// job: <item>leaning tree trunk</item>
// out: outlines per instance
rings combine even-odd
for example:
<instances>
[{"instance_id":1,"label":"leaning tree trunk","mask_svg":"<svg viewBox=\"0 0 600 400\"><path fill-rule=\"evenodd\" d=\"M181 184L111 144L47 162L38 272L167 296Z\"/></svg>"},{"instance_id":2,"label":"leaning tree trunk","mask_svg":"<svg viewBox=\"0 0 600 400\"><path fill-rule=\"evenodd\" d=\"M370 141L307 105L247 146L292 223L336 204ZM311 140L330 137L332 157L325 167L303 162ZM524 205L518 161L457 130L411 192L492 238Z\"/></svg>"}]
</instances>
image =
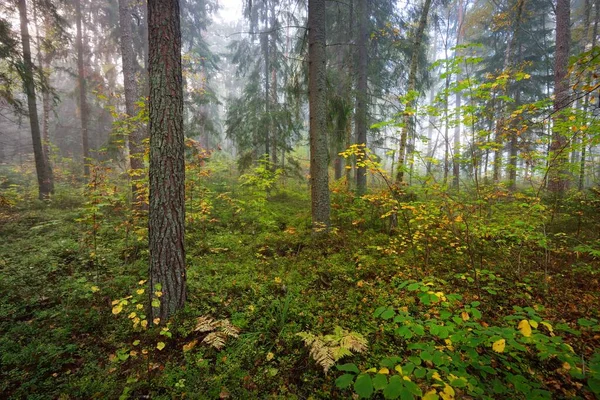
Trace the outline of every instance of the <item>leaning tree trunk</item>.
<instances>
[{"instance_id":1,"label":"leaning tree trunk","mask_svg":"<svg viewBox=\"0 0 600 400\"><path fill-rule=\"evenodd\" d=\"M415 39L412 52L407 92L411 99L406 106L407 111L412 111L415 107L417 102L416 95L413 99L413 93L416 89L417 81L417 74L419 53L423 39L424 33L432 0L425 0L423 8L415 35ZM401 133L398 161L398 167L396 178L396 183L400 184L404 182L405 163L407 156L407 145L409 137L413 139L415 125L414 116L409 112L405 112L404 119L404 126Z\"/></svg>"},{"instance_id":2,"label":"leaning tree trunk","mask_svg":"<svg viewBox=\"0 0 600 400\"><path fill-rule=\"evenodd\" d=\"M311 201L313 232L320 232L329 228L330 222L330 205L328 167L328 143L326 133L326 60L325 47L326 43L325 24L325 0L309 0L308 14L309 44L309 104L310 134L310 164L311 186Z\"/></svg>"},{"instance_id":3,"label":"leaning tree trunk","mask_svg":"<svg viewBox=\"0 0 600 400\"><path fill-rule=\"evenodd\" d=\"M76 37L77 57L78 72L79 92L79 98L82 144L84 167L84 174L87 178L90 174L89 164L90 158L88 135L88 108L86 98L86 83L84 66L82 20L81 5L81 0L75 0L76 16L76 27L77 33Z\"/></svg>"},{"instance_id":4,"label":"leaning tree trunk","mask_svg":"<svg viewBox=\"0 0 600 400\"><path fill-rule=\"evenodd\" d=\"M549 191L556 194L563 194L568 187L567 172L568 153L566 149L568 143L563 131L563 127L560 121L564 121L564 114L567 109L568 102L569 82L567 75L568 71L570 36L570 0L557 0L556 11L556 42L554 75L555 87L554 110L555 116L553 119L554 125L549 157L550 157L548 187Z\"/></svg>"},{"instance_id":5,"label":"leaning tree trunk","mask_svg":"<svg viewBox=\"0 0 600 400\"><path fill-rule=\"evenodd\" d=\"M140 111L136 105L139 95L136 73L135 58L131 25L131 5L130 0L119 0L119 21L121 32L121 41L120 45L123 65L123 69L126 113L129 118L134 117ZM144 151L142 143L144 134L140 125L137 122L130 133L128 142L132 184L132 202L135 208L139 209L143 207L143 188L141 182L143 175L144 165L143 161Z\"/></svg>"},{"instance_id":6,"label":"leaning tree trunk","mask_svg":"<svg viewBox=\"0 0 600 400\"><path fill-rule=\"evenodd\" d=\"M165 323L172 314L183 307L186 299L186 281L184 235L185 213L185 178L181 49L180 13L178 0L148 0L149 28L149 82L150 86L149 101L150 162L149 179L150 184L149 235L150 265L149 272L151 295L153 299L152 318L160 318L161 323ZM161 303L155 308L157 299Z\"/></svg>"},{"instance_id":7,"label":"leaning tree trunk","mask_svg":"<svg viewBox=\"0 0 600 400\"><path fill-rule=\"evenodd\" d=\"M30 122L35 163L39 189L39 198L42 200L48 198L54 191L53 174L46 154L43 149L39 124L34 80L33 75L33 65L31 56L30 39L28 28L27 7L26 0L19 0L18 3L23 54L23 66L22 77L28 103L28 111Z\"/></svg>"}]
</instances>

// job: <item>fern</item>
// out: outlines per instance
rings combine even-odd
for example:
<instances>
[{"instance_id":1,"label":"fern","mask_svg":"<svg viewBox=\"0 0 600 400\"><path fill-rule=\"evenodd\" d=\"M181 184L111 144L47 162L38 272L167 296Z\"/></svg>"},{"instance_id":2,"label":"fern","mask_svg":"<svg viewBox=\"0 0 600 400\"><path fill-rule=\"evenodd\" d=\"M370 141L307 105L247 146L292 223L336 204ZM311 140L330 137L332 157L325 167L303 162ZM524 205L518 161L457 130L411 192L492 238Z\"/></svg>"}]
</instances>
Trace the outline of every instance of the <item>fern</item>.
<instances>
[{"instance_id":1,"label":"fern","mask_svg":"<svg viewBox=\"0 0 600 400\"><path fill-rule=\"evenodd\" d=\"M299 332L298 335L309 349L309 355L315 360L317 364L321 366L326 374L331 367L339 360L344 357L353 355L355 353L361 353L367 350L367 341L363 336L355 332L348 332L340 327L336 327L333 334L327 335L317 335L307 332Z\"/></svg>"},{"instance_id":2,"label":"fern","mask_svg":"<svg viewBox=\"0 0 600 400\"><path fill-rule=\"evenodd\" d=\"M214 320L213 318L205 316L197 317L195 332L208 333L206 337L202 341L202 342L219 350L223 348L228 337L233 337L235 338L239 336L239 329L230 323L228 319L220 320Z\"/></svg>"}]
</instances>

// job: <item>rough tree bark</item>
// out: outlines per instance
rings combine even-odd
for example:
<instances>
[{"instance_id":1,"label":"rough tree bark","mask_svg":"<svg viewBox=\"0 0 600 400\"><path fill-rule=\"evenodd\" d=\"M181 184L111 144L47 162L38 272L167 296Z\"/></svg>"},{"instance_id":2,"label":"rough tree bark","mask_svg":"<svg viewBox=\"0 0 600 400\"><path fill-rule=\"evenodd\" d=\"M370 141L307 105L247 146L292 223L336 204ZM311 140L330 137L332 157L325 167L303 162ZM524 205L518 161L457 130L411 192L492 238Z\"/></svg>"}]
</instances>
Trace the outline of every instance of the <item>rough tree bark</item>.
<instances>
[{"instance_id":1,"label":"rough tree bark","mask_svg":"<svg viewBox=\"0 0 600 400\"><path fill-rule=\"evenodd\" d=\"M149 28L149 82L150 86L149 101L150 163L149 177L150 187L149 233L150 266L149 271L151 296L156 296L156 292L161 292L160 305L152 308L152 318L160 318L161 323L165 323L172 314L184 306L186 298L186 281L184 235L185 213L185 179L181 47L180 12L178 0L148 0Z\"/></svg>"},{"instance_id":2,"label":"rough tree bark","mask_svg":"<svg viewBox=\"0 0 600 400\"><path fill-rule=\"evenodd\" d=\"M28 112L32 137L34 156L39 189L39 198L42 200L48 198L54 191L53 174L46 154L43 149L39 124L34 80L33 75L33 65L31 56L30 39L28 28L27 7L26 0L18 0L18 4L23 54L23 68L22 77L28 103Z\"/></svg>"},{"instance_id":3,"label":"rough tree bark","mask_svg":"<svg viewBox=\"0 0 600 400\"><path fill-rule=\"evenodd\" d=\"M368 34L367 30L368 14L366 0L358 0L357 4L358 26L358 32L357 45L358 53L356 106L355 117L356 143L363 148L360 150L365 152L367 144L367 95L368 85L367 81L368 55L367 50ZM359 156L357 159L356 180L357 186L357 194L365 194L367 183L366 168L360 165L364 158Z\"/></svg>"},{"instance_id":4,"label":"rough tree bark","mask_svg":"<svg viewBox=\"0 0 600 400\"><path fill-rule=\"evenodd\" d=\"M311 204L313 228L314 232L321 232L328 229L330 224L330 208L328 162L328 143L326 133L326 59L325 48L326 44L325 21L325 0L309 0L308 12L309 66L309 105L310 127L310 165L311 187Z\"/></svg>"},{"instance_id":5,"label":"rough tree bark","mask_svg":"<svg viewBox=\"0 0 600 400\"><path fill-rule=\"evenodd\" d=\"M567 140L561 127L561 123L564 119L564 111L566 111L569 99L569 81L567 77L568 70L570 39L570 0L557 0L556 9L556 42L554 76L554 81L555 85L554 90L555 95L554 102L554 116L553 121L554 125L550 150L549 176L548 187L549 191L556 194L562 194L568 187L567 169L568 153L565 149L567 145Z\"/></svg>"}]
</instances>

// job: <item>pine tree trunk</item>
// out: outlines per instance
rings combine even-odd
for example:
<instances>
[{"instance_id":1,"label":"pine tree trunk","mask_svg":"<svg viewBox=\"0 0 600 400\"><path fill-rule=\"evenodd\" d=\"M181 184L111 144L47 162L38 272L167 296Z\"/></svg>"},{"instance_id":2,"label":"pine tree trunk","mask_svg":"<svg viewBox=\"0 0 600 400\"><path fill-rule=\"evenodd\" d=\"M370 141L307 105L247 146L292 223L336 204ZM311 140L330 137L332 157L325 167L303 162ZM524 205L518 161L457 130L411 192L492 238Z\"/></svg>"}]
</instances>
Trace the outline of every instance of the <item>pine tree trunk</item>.
<instances>
[{"instance_id":1,"label":"pine tree trunk","mask_svg":"<svg viewBox=\"0 0 600 400\"><path fill-rule=\"evenodd\" d=\"M452 186L457 190L459 189L460 167L459 161L461 156L460 152L461 148L461 96L460 91L456 93L455 103L456 125L454 131L453 162L453 182ZM462 0L458 0L458 16L456 38L456 45L458 46L462 44L464 31L463 25L464 17L464 5ZM460 81L460 74L457 73L456 78L456 82ZM455 54L460 54L460 50L456 49Z\"/></svg>"},{"instance_id":2,"label":"pine tree trunk","mask_svg":"<svg viewBox=\"0 0 600 400\"><path fill-rule=\"evenodd\" d=\"M308 12L309 66L309 105L310 127L310 164L311 186L311 202L313 231L317 233L327 230L330 224L330 210L328 164L328 143L326 133L326 58L325 47L326 43L325 22L325 0L309 0Z\"/></svg>"},{"instance_id":3,"label":"pine tree trunk","mask_svg":"<svg viewBox=\"0 0 600 400\"><path fill-rule=\"evenodd\" d=\"M416 33L412 51L407 92L408 96L413 96L412 92L416 91L418 63L419 54L425 31L428 16L432 0L425 0ZM402 130L400 142L398 164L397 168L396 183L399 184L404 182L405 161L407 158L407 143L409 138L414 139L415 121L414 116L410 112L405 112L404 119L404 127ZM409 110L414 110L417 102L417 95L407 103L406 108Z\"/></svg>"},{"instance_id":4,"label":"pine tree trunk","mask_svg":"<svg viewBox=\"0 0 600 400\"><path fill-rule=\"evenodd\" d=\"M137 115L139 110L136 104L139 98L138 84L136 78L135 55L134 51L131 24L131 7L130 0L119 0L119 21L121 32L121 39L120 43L123 68L125 100L126 113L128 117L133 117ZM142 143L144 134L140 125L137 122L130 133L128 142L132 184L132 202L135 208L139 209L143 209L143 189L140 181L143 177L144 164L143 161L144 151Z\"/></svg>"},{"instance_id":5,"label":"pine tree trunk","mask_svg":"<svg viewBox=\"0 0 600 400\"><path fill-rule=\"evenodd\" d=\"M81 0L75 0L76 16L76 27L77 33L76 37L77 57L78 71L79 93L79 106L81 126L82 147L84 167L84 174L86 178L89 177L90 173L89 165L90 159L88 129L88 109L86 97L86 82L84 66L82 21L81 4Z\"/></svg>"},{"instance_id":6,"label":"pine tree trunk","mask_svg":"<svg viewBox=\"0 0 600 400\"><path fill-rule=\"evenodd\" d=\"M150 153L150 168L149 172L150 192L149 222L150 278L150 295L154 296L157 291L162 293L159 307L152 307L152 318L160 318L161 323L165 323L172 314L183 307L186 299L186 279L184 237L185 215L185 178L181 49L180 13L178 0L148 0L149 28L149 78L150 88L149 111Z\"/></svg>"},{"instance_id":7,"label":"pine tree trunk","mask_svg":"<svg viewBox=\"0 0 600 400\"><path fill-rule=\"evenodd\" d=\"M550 156L548 188L550 192L557 194L561 194L565 192L568 186L567 172L566 170L568 159L567 140L560 126L565 117L564 114L568 110L569 92L568 68L570 40L570 0L557 0L556 11L556 43L554 77L555 86L554 93L554 109L555 115L553 119L554 125L549 157Z\"/></svg>"},{"instance_id":8,"label":"pine tree trunk","mask_svg":"<svg viewBox=\"0 0 600 400\"><path fill-rule=\"evenodd\" d=\"M27 7L26 0L18 0L23 57L23 66L22 77L28 104L28 112L32 137L34 156L39 189L39 199L42 200L47 198L54 193L54 187L53 176L47 156L43 149L38 117L37 110L37 106L30 43L30 37L28 29Z\"/></svg>"},{"instance_id":9,"label":"pine tree trunk","mask_svg":"<svg viewBox=\"0 0 600 400\"><path fill-rule=\"evenodd\" d=\"M367 144L367 93L368 87L367 78L368 58L367 47L368 35L367 31L368 15L366 0L358 0L357 14L359 19L357 45L358 52L357 79L356 108L355 120L356 142L361 148L360 150L365 152ZM366 193L367 178L367 169L359 164L364 162L364 157L360 156L357 159L357 169L356 174L357 192L359 195Z\"/></svg>"}]
</instances>

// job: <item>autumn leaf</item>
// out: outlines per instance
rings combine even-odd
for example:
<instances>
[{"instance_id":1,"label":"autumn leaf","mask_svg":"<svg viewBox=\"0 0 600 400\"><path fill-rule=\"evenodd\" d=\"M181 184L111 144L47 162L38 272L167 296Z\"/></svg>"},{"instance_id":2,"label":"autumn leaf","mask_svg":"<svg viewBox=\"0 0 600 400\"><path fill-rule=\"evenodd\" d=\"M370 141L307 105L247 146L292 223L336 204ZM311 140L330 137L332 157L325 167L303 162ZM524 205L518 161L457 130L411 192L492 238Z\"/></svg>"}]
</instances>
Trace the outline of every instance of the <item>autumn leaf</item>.
<instances>
[{"instance_id":1,"label":"autumn leaf","mask_svg":"<svg viewBox=\"0 0 600 400\"><path fill-rule=\"evenodd\" d=\"M123 309L122 304L121 306L120 304L112 308L112 313L115 315L119 314L122 310Z\"/></svg>"},{"instance_id":2,"label":"autumn leaf","mask_svg":"<svg viewBox=\"0 0 600 400\"><path fill-rule=\"evenodd\" d=\"M93 286L90 288L93 293L95 293L101 290L100 289L98 286Z\"/></svg>"},{"instance_id":3,"label":"autumn leaf","mask_svg":"<svg viewBox=\"0 0 600 400\"><path fill-rule=\"evenodd\" d=\"M388 375L390 372L388 368L387 368L384 367L380 369L378 373L381 374L383 374Z\"/></svg>"},{"instance_id":4,"label":"autumn leaf","mask_svg":"<svg viewBox=\"0 0 600 400\"><path fill-rule=\"evenodd\" d=\"M183 351L186 352L190 351L191 350L195 347L199 340L195 339L190 342L184 345L183 346Z\"/></svg>"},{"instance_id":5,"label":"autumn leaf","mask_svg":"<svg viewBox=\"0 0 600 400\"><path fill-rule=\"evenodd\" d=\"M530 337L532 333L532 330L530 325L528 321L527 320L523 320L519 323L518 327L519 331L526 337Z\"/></svg>"},{"instance_id":6,"label":"autumn leaf","mask_svg":"<svg viewBox=\"0 0 600 400\"><path fill-rule=\"evenodd\" d=\"M494 352L500 353L504 352L506 343L505 339L500 339L493 343L492 348Z\"/></svg>"},{"instance_id":7,"label":"autumn leaf","mask_svg":"<svg viewBox=\"0 0 600 400\"><path fill-rule=\"evenodd\" d=\"M165 348L166 344L163 342L158 342L156 346L156 347L159 351Z\"/></svg>"}]
</instances>

